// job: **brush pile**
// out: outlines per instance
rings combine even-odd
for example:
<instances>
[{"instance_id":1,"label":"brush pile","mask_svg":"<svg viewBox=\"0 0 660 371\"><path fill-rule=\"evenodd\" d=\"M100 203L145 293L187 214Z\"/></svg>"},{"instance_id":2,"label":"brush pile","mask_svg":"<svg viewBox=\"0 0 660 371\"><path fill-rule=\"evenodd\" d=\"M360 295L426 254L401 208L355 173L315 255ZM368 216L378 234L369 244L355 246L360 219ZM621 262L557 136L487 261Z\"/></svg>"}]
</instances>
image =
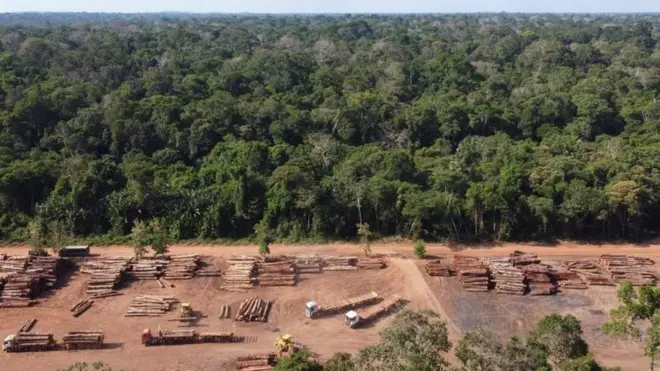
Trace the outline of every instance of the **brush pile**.
<instances>
[{"instance_id":1,"label":"brush pile","mask_svg":"<svg viewBox=\"0 0 660 371\"><path fill-rule=\"evenodd\" d=\"M125 313L125 317L154 317L161 316L172 309L172 304L179 302L175 297L170 296L148 295L141 296L135 297Z\"/></svg>"},{"instance_id":2,"label":"brush pile","mask_svg":"<svg viewBox=\"0 0 660 371\"><path fill-rule=\"evenodd\" d=\"M588 260L567 260L562 263L564 268L571 272L575 273L586 283L590 286L615 286L615 283L611 279L609 274L602 269L599 265L592 261Z\"/></svg>"},{"instance_id":3,"label":"brush pile","mask_svg":"<svg viewBox=\"0 0 660 371\"><path fill-rule=\"evenodd\" d=\"M80 270L82 273L91 274L86 293L93 298L100 298L118 295L120 293L116 291L123 280L125 272L129 267L130 258L116 257L118 258L109 258L85 261Z\"/></svg>"},{"instance_id":4,"label":"brush pile","mask_svg":"<svg viewBox=\"0 0 660 371\"><path fill-rule=\"evenodd\" d=\"M236 314L235 319L236 321L255 322L267 322L269 313L273 302L264 300L258 297L252 297L242 302Z\"/></svg>"},{"instance_id":5,"label":"brush pile","mask_svg":"<svg viewBox=\"0 0 660 371\"><path fill-rule=\"evenodd\" d=\"M358 258L353 256L329 256L323 258L323 271L354 271L358 269L356 265L358 261Z\"/></svg>"},{"instance_id":6,"label":"brush pile","mask_svg":"<svg viewBox=\"0 0 660 371\"><path fill-rule=\"evenodd\" d=\"M480 259L474 257L455 255L453 258L453 268L462 284L464 290L470 292L488 292L490 285L489 270Z\"/></svg>"},{"instance_id":7,"label":"brush pile","mask_svg":"<svg viewBox=\"0 0 660 371\"><path fill-rule=\"evenodd\" d=\"M527 287L525 280L525 276L522 271L514 266L511 262L510 258L495 258L490 260L488 265L495 285L496 292L499 293L515 295L524 295Z\"/></svg>"},{"instance_id":8,"label":"brush pile","mask_svg":"<svg viewBox=\"0 0 660 371\"><path fill-rule=\"evenodd\" d=\"M296 277L295 268L292 261L288 260L283 260L278 262L260 263L258 265L258 281L260 286L294 286L296 283Z\"/></svg>"},{"instance_id":9,"label":"brush pile","mask_svg":"<svg viewBox=\"0 0 660 371\"><path fill-rule=\"evenodd\" d=\"M525 279L529 289L529 295L550 295L555 294L557 288L552 276L550 266L543 264L530 264L519 267L525 276Z\"/></svg>"},{"instance_id":10,"label":"brush pile","mask_svg":"<svg viewBox=\"0 0 660 371\"><path fill-rule=\"evenodd\" d=\"M386 268L386 264L385 259L379 258L370 258L364 257L366 258L359 258L357 261L357 267L360 269L366 269L370 270L381 269Z\"/></svg>"},{"instance_id":11,"label":"brush pile","mask_svg":"<svg viewBox=\"0 0 660 371\"><path fill-rule=\"evenodd\" d=\"M431 276L440 276L447 277L451 276L452 272L449 266L442 261L441 259L431 261L425 265L425 269L427 273Z\"/></svg>"},{"instance_id":12,"label":"brush pile","mask_svg":"<svg viewBox=\"0 0 660 371\"><path fill-rule=\"evenodd\" d=\"M229 266L223 275L223 283L221 288L230 291L235 291L244 292L254 287L255 278L254 277L257 272L257 264L259 260L259 257L251 256L232 256L228 261Z\"/></svg>"},{"instance_id":13,"label":"brush pile","mask_svg":"<svg viewBox=\"0 0 660 371\"><path fill-rule=\"evenodd\" d=\"M310 254L308 255L299 255L294 257L294 262L297 272L301 274L314 273L320 273L324 262L323 258L316 254Z\"/></svg>"},{"instance_id":14,"label":"brush pile","mask_svg":"<svg viewBox=\"0 0 660 371\"><path fill-rule=\"evenodd\" d=\"M236 369L244 371L259 371L272 370L277 360L276 356L273 352L268 354L257 354L238 357L236 361Z\"/></svg>"},{"instance_id":15,"label":"brush pile","mask_svg":"<svg viewBox=\"0 0 660 371\"><path fill-rule=\"evenodd\" d=\"M609 271L613 280L618 283L624 280L629 280L634 286L655 285L657 280L656 276L644 267L655 263L652 259L621 255L602 255L599 260L599 264L608 271Z\"/></svg>"}]
</instances>

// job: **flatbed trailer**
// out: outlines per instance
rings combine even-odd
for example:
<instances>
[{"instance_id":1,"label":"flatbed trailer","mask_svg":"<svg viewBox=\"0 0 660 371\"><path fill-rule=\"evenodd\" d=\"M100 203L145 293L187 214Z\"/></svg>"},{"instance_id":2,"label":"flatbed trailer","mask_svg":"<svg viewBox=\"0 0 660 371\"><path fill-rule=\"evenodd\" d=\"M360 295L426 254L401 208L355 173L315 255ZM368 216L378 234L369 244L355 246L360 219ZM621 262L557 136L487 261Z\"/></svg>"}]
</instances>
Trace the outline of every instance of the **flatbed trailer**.
<instances>
[{"instance_id":1,"label":"flatbed trailer","mask_svg":"<svg viewBox=\"0 0 660 371\"><path fill-rule=\"evenodd\" d=\"M373 291L372 292L345 299L341 299L327 304L321 305L314 301L310 301L306 303L306 316L311 319L317 318L338 313L350 308L356 308L360 306L367 305L377 300L379 295Z\"/></svg>"},{"instance_id":2,"label":"flatbed trailer","mask_svg":"<svg viewBox=\"0 0 660 371\"><path fill-rule=\"evenodd\" d=\"M73 349L95 349L102 348L104 343L104 331L86 331L82 332L69 332L64 335L62 339L62 345L66 350Z\"/></svg>"},{"instance_id":3,"label":"flatbed trailer","mask_svg":"<svg viewBox=\"0 0 660 371\"><path fill-rule=\"evenodd\" d=\"M146 346L171 345L182 344L213 343L221 343L232 342L235 338L233 332L203 332L199 333L193 330L160 330L156 333L152 334L151 329L145 329L142 334L142 343Z\"/></svg>"},{"instance_id":4,"label":"flatbed trailer","mask_svg":"<svg viewBox=\"0 0 660 371\"><path fill-rule=\"evenodd\" d=\"M367 323L379 317L390 310L402 299L400 295L392 294L381 302L373 306L367 308L363 311L359 313L351 310L346 315L345 321L348 326L352 328L356 328L361 324Z\"/></svg>"}]
</instances>

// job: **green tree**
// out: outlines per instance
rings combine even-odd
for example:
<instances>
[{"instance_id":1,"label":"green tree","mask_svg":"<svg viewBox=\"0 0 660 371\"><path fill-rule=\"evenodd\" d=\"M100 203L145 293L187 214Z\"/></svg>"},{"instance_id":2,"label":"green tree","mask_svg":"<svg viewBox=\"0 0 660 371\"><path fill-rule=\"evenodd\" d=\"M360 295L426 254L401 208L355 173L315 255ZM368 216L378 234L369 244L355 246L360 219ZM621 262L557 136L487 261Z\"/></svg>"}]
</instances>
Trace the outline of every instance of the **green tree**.
<instances>
[{"instance_id":1,"label":"green tree","mask_svg":"<svg viewBox=\"0 0 660 371\"><path fill-rule=\"evenodd\" d=\"M149 228L151 235L151 247L155 254L162 256L166 254L169 250L168 241L168 237L167 232L162 224L159 220L152 220L150 223Z\"/></svg>"},{"instance_id":2,"label":"green tree","mask_svg":"<svg viewBox=\"0 0 660 371\"><path fill-rule=\"evenodd\" d=\"M360 239L365 256L371 256L371 245L372 233L369 224L365 223L357 224L358 231L358 235Z\"/></svg>"},{"instance_id":3,"label":"green tree","mask_svg":"<svg viewBox=\"0 0 660 371\"><path fill-rule=\"evenodd\" d=\"M414 251L415 255L420 259L424 259L425 258L427 253L424 242L423 240L418 240L415 242Z\"/></svg>"},{"instance_id":4,"label":"green tree","mask_svg":"<svg viewBox=\"0 0 660 371\"><path fill-rule=\"evenodd\" d=\"M650 369L653 370L660 356L660 309L660 288L648 286L643 286L636 290L630 281L624 281L618 286L617 295L620 305L610 312L610 320L602 326L602 331L615 338L634 339L642 343L645 356L650 359Z\"/></svg>"},{"instance_id":5,"label":"green tree","mask_svg":"<svg viewBox=\"0 0 660 371\"><path fill-rule=\"evenodd\" d=\"M47 255L44 246L44 237L39 223L35 221L30 221L28 224L28 243L30 247L30 253L38 256L42 256Z\"/></svg>"},{"instance_id":6,"label":"green tree","mask_svg":"<svg viewBox=\"0 0 660 371\"><path fill-rule=\"evenodd\" d=\"M569 360L586 356L588 353L588 346L582 337L582 331L580 321L570 314L563 316L559 314L554 314L543 317L538 323L535 330L530 333L529 340L543 346L547 351L550 359L554 364L559 365Z\"/></svg>"},{"instance_id":7,"label":"green tree","mask_svg":"<svg viewBox=\"0 0 660 371\"><path fill-rule=\"evenodd\" d=\"M323 368L324 371L357 371L357 366L351 354L341 352L339 353L335 353L325 364Z\"/></svg>"},{"instance_id":8,"label":"green tree","mask_svg":"<svg viewBox=\"0 0 660 371\"><path fill-rule=\"evenodd\" d=\"M298 350L289 357L284 357L279 359L274 369L278 371L319 371L323 370L323 366L311 357L308 351L303 349L304 350Z\"/></svg>"},{"instance_id":9,"label":"green tree","mask_svg":"<svg viewBox=\"0 0 660 371\"><path fill-rule=\"evenodd\" d=\"M141 221L136 221L131 231L131 239L134 249L134 253L137 258L143 257L146 252L146 248L150 243L150 233L148 223Z\"/></svg>"},{"instance_id":10,"label":"green tree","mask_svg":"<svg viewBox=\"0 0 660 371\"><path fill-rule=\"evenodd\" d=\"M445 323L437 313L428 310L420 311L413 311L405 310L397 315L391 324L380 333L380 342L376 345L367 347L361 350L357 358L358 368L377 371L382 370L436 371L448 369L449 363L445 360L443 353L448 352L452 345L448 338L448 331Z\"/></svg>"},{"instance_id":11,"label":"green tree","mask_svg":"<svg viewBox=\"0 0 660 371\"><path fill-rule=\"evenodd\" d=\"M477 331L466 333L459 341L455 350L455 355L461 363L461 370L470 371L522 371L526 370L547 371L552 369L547 360L547 351L531 341L524 341L516 337L510 339L507 344L500 343L493 333L482 329Z\"/></svg>"},{"instance_id":12,"label":"green tree","mask_svg":"<svg viewBox=\"0 0 660 371\"><path fill-rule=\"evenodd\" d=\"M67 228L64 222L60 220L56 220L48 223L47 226L47 236L48 244L51 248L56 255L60 249L66 245L70 238L68 233Z\"/></svg>"}]
</instances>

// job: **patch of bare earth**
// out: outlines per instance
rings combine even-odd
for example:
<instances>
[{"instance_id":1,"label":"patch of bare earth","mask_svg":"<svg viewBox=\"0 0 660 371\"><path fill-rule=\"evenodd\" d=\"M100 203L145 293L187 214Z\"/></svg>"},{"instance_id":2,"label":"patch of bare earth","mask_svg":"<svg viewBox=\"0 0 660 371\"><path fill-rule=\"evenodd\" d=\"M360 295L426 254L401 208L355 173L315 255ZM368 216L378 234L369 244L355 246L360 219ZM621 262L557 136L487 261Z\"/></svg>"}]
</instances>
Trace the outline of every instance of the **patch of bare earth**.
<instances>
[{"instance_id":1,"label":"patch of bare earth","mask_svg":"<svg viewBox=\"0 0 660 371\"><path fill-rule=\"evenodd\" d=\"M67 331L95 329L103 329L106 333L107 348L100 350L63 351L10 354L0 353L0 369L37 371L63 368L77 361L103 361L118 369L147 371L196 370L231 370L234 366L234 359L241 354L274 351L273 341L279 333L289 333L325 358L338 351L353 352L378 341L378 332L393 319L390 315L366 328L354 330L344 326L342 314L321 319L309 320L304 316L304 303L312 299L323 302L349 297L373 290L384 296L397 292L408 301L406 308L432 309L446 317L451 340L456 342L463 333L482 326L491 329L503 339L529 331L542 316L553 312L570 313L581 319L586 338L596 358L610 366L620 366L625 370L642 370L648 367L638 344L612 340L598 331L610 309L616 305L615 287L592 287L587 290L566 292L552 297L526 297L464 292L455 278L429 277L423 270L424 261L409 259L412 255L412 243L373 244L374 253L390 254L389 268L376 271L336 272L304 275L296 287L259 288L246 293L220 291L221 279L215 276L175 282L176 288L161 289L152 281L137 281L121 290L121 296L99 300L79 318L72 318L69 307L84 296L86 275L76 274L68 279L66 286L55 291L35 307L22 309L0 309L0 333L2 337L17 330L29 318L39 318L34 331L54 333L58 339ZM198 323L198 330L232 330L238 335L256 337L256 341L248 344L197 344L146 348L140 344L140 334L144 328L172 328L177 324L167 320L176 316L176 310L163 317L147 318L127 318L122 315L134 296L159 293L170 294L189 302L206 316ZM597 258L600 254L613 253L641 255L653 258L660 256L660 246L608 245L595 246L570 243L562 243L555 246L507 244L489 248L463 247L461 254L480 256L504 256L517 249L537 253L545 261L580 256ZM246 323L217 318L220 305L231 304L234 312L241 301L253 295L275 301L268 323ZM361 255L361 248L355 244L338 243L322 245L272 245L272 254L318 253L328 255ZM256 254L256 246L177 245L170 248L172 254L193 253L215 256L218 262L232 254ZM94 254L121 256L131 255L133 249L123 246L93 247ZM427 244L429 254L441 256L451 254L453 249L441 244ZM26 255L26 246L0 247L0 252L12 255Z\"/></svg>"}]
</instances>

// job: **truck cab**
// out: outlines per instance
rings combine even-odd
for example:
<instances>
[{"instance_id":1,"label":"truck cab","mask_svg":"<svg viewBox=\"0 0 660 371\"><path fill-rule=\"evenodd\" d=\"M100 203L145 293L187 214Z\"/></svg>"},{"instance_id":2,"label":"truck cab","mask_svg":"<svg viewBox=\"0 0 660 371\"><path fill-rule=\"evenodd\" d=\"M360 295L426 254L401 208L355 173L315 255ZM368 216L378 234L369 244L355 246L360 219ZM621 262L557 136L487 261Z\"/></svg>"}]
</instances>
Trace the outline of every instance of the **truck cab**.
<instances>
[{"instance_id":1,"label":"truck cab","mask_svg":"<svg viewBox=\"0 0 660 371\"><path fill-rule=\"evenodd\" d=\"M7 352L9 352L15 347L15 343L14 338L15 340L15 334L10 334L4 339L3 344L3 350Z\"/></svg>"},{"instance_id":2,"label":"truck cab","mask_svg":"<svg viewBox=\"0 0 660 371\"><path fill-rule=\"evenodd\" d=\"M150 329L144 329L142 333L141 342L145 345L150 345L153 337L151 332Z\"/></svg>"},{"instance_id":3,"label":"truck cab","mask_svg":"<svg viewBox=\"0 0 660 371\"><path fill-rule=\"evenodd\" d=\"M310 301L306 303L305 312L306 316L311 319L312 318L313 318L315 312L318 310L319 306L317 302L313 301Z\"/></svg>"},{"instance_id":4,"label":"truck cab","mask_svg":"<svg viewBox=\"0 0 660 371\"><path fill-rule=\"evenodd\" d=\"M360 317L358 313L352 310L348 312L347 312L345 316L345 324L352 328L356 327L360 321Z\"/></svg>"}]
</instances>

